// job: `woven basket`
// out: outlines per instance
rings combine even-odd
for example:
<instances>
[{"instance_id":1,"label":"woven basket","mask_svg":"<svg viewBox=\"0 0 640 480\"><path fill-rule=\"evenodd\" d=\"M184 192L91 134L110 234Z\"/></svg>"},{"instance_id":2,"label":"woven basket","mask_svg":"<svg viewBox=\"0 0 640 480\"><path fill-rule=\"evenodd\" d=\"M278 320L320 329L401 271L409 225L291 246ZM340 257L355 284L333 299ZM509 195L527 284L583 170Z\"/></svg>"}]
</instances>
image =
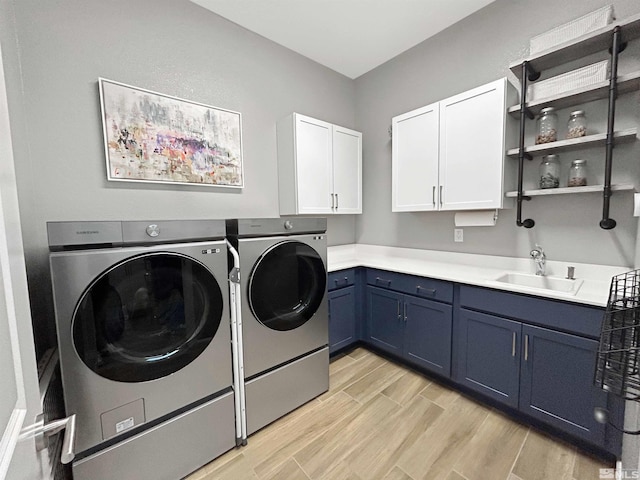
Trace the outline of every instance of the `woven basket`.
<instances>
[{"instance_id":1,"label":"woven basket","mask_svg":"<svg viewBox=\"0 0 640 480\"><path fill-rule=\"evenodd\" d=\"M569 22L565 24L554 28L544 33L530 39L530 54L533 55L579 37L593 31L604 27L612 23L615 18L614 15L613 5L608 5Z\"/></svg>"},{"instance_id":2,"label":"woven basket","mask_svg":"<svg viewBox=\"0 0 640 480\"><path fill-rule=\"evenodd\" d=\"M565 93L580 88L586 87L606 80L609 75L609 60L604 60L539 82L533 83L528 86L527 96L529 101L542 99Z\"/></svg>"}]
</instances>

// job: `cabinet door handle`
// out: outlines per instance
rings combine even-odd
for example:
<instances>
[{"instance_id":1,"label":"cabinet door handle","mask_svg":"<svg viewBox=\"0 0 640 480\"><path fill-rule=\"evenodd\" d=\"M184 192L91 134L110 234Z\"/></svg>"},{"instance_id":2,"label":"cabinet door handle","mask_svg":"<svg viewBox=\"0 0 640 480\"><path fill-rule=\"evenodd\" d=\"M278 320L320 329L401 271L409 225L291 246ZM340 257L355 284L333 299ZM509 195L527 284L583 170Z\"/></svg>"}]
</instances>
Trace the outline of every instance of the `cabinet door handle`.
<instances>
[{"instance_id":1,"label":"cabinet door handle","mask_svg":"<svg viewBox=\"0 0 640 480\"><path fill-rule=\"evenodd\" d=\"M335 209L335 196L332 192L331 194L331 208L332 210Z\"/></svg>"},{"instance_id":2,"label":"cabinet door handle","mask_svg":"<svg viewBox=\"0 0 640 480\"><path fill-rule=\"evenodd\" d=\"M439 193L439 202L442 207L443 204L443 186L440 186Z\"/></svg>"},{"instance_id":3,"label":"cabinet door handle","mask_svg":"<svg viewBox=\"0 0 640 480\"><path fill-rule=\"evenodd\" d=\"M401 318L400 309L400 301L397 301L397 319L400 319Z\"/></svg>"},{"instance_id":4,"label":"cabinet door handle","mask_svg":"<svg viewBox=\"0 0 640 480\"><path fill-rule=\"evenodd\" d=\"M344 282L345 287L348 283L348 277L345 276L344 279L334 279L335 284L336 286L340 286L341 282Z\"/></svg>"},{"instance_id":5,"label":"cabinet door handle","mask_svg":"<svg viewBox=\"0 0 640 480\"><path fill-rule=\"evenodd\" d=\"M336 211L339 207L339 196L336 192L335 196L336 200Z\"/></svg>"},{"instance_id":6,"label":"cabinet door handle","mask_svg":"<svg viewBox=\"0 0 640 480\"><path fill-rule=\"evenodd\" d=\"M403 311L404 315L404 321L407 322L407 306L406 301L403 305L404 313Z\"/></svg>"},{"instance_id":7,"label":"cabinet door handle","mask_svg":"<svg viewBox=\"0 0 640 480\"><path fill-rule=\"evenodd\" d=\"M432 202L435 207L436 204L436 199L435 197L436 187L434 184L432 191Z\"/></svg>"},{"instance_id":8,"label":"cabinet door handle","mask_svg":"<svg viewBox=\"0 0 640 480\"><path fill-rule=\"evenodd\" d=\"M528 352L529 336L527 335L525 335L525 343L524 360L527 361L528 361Z\"/></svg>"},{"instance_id":9,"label":"cabinet door handle","mask_svg":"<svg viewBox=\"0 0 640 480\"><path fill-rule=\"evenodd\" d=\"M431 296L435 296L436 294L437 289L427 289L419 285L417 287L416 285L416 290L417 294L423 294Z\"/></svg>"},{"instance_id":10,"label":"cabinet door handle","mask_svg":"<svg viewBox=\"0 0 640 480\"><path fill-rule=\"evenodd\" d=\"M381 279L383 278L377 277L375 279L376 284L381 283L385 284L388 286L392 285L391 284L391 280Z\"/></svg>"},{"instance_id":11,"label":"cabinet door handle","mask_svg":"<svg viewBox=\"0 0 640 480\"><path fill-rule=\"evenodd\" d=\"M516 353L516 333L514 330L512 338L512 357L515 357Z\"/></svg>"}]
</instances>

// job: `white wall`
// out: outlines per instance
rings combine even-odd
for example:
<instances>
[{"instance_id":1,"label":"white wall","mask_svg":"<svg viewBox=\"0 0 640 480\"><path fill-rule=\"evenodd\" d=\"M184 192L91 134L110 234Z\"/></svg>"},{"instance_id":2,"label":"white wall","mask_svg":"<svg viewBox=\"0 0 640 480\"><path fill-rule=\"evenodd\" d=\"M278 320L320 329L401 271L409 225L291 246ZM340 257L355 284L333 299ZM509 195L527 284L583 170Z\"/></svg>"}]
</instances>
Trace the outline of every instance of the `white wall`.
<instances>
[{"instance_id":1,"label":"white wall","mask_svg":"<svg viewBox=\"0 0 640 480\"><path fill-rule=\"evenodd\" d=\"M51 323L52 308L48 272L46 221L63 220L278 217L276 121L294 111L351 128L355 126L355 82L240 27L186 0L112 0L106 1L66 0L50 2L31 0L0 0L0 40L3 45L12 122L21 215L36 332L42 333L42 325ZM198 102L242 112L245 186L242 191L220 188L107 182L97 82L99 76ZM354 243L354 216L348 216L329 220L329 244Z\"/></svg>"},{"instance_id":2,"label":"white wall","mask_svg":"<svg viewBox=\"0 0 640 480\"><path fill-rule=\"evenodd\" d=\"M608 232L598 227L602 212L602 196L595 194L542 198L538 197L523 205L523 218L533 218L537 225L530 230L515 226L516 209L501 211L496 227L465 228L464 243L453 243L453 212L391 213L391 141L387 133L392 117L508 75L508 66L527 54L529 38L609 3L613 3L618 19L640 13L640 3L636 0L591 0L563 2L552 0L498 0L474 14L356 80L357 129L363 132L364 146L363 215L356 220L356 241L362 243L520 257L525 257L536 242L544 246L548 259L590 263L630 266L634 265L637 221L632 215L632 193L617 193L611 201L611 215L618 223L617 228ZM637 144L616 147L613 181L638 183L638 161L640 149ZM638 126L638 93L623 96L618 104L617 127ZM598 151L576 152L575 157L584 156L588 159L591 183L602 183L604 148ZM591 127L604 132L605 124L606 102L585 105ZM640 69L639 47L633 44L621 57L621 69ZM526 165L526 182L533 184L540 158ZM567 171L573 155L561 155ZM568 110L560 112L560 122L567 122ZM474 151L469 145L469 161L473 163ZM517 138L512 138L510 147L517 147ZM532 121L527 128L530 133L535 126Z\"/></svg>"}]
</instances>

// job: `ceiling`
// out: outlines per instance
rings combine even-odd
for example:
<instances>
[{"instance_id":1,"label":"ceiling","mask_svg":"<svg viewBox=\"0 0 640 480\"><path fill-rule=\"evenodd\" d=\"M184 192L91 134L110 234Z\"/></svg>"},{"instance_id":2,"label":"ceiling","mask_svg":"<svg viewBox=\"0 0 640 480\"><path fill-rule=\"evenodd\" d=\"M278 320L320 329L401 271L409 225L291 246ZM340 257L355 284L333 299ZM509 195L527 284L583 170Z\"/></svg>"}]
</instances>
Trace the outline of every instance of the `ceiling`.
<instances>
[{"instance_id":1,"label":"ceiling","mask_svg":"<svg viewBox=\"0 0 640 480\"><path fill-rule=\"evenodd\" d=\"M356 78L489 4L495 0L191 0L196 3L237 24L351 78Z\"/></svg>"}]
</instances>

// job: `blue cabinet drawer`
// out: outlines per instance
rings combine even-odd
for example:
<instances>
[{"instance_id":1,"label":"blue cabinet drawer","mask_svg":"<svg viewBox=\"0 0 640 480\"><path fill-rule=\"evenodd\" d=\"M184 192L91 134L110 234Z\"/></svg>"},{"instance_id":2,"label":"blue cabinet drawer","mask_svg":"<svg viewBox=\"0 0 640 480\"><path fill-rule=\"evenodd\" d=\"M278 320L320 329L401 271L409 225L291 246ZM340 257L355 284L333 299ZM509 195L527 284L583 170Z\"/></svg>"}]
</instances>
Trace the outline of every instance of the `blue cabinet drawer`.
<instances>
[{"instance_id":1,"label":"blue cabinet drawer","mask_svg":"<svg viewBox=\"0 0 640 480\"><path fill-rule=\"evenodd\" d=\"M382 270L374 269L367 269L367 284L400 292L427 299L435 300L443 302L452 303L453 299L453 284L449 282Z\"/></svg>"},{"instance_id":2,"label":"blue cabinet drawer","mask_svg":"<svg viewBox=\"0 0 640 480\"><path fill-rule=\"evenodd\" d=\"M350 286L355 284L355 273L354 269L349 269L343 270L328 273L328 283L327 287L329 291Z\"/></svg>"},{"instance_id":3,"label":"blue cabinet drawer","mask_svg":"<svg viewBox=\"0 0 640 480\"><path fill-rule=\"evenodd\" d=\"M528 296L528 295L512 293L477 287L460 285L460 303L463 307L485 312L492 313L526 322L548 327L567 332L594 338L599 338L604 313L604 309Z\"/></svg>"}]
</instances>

